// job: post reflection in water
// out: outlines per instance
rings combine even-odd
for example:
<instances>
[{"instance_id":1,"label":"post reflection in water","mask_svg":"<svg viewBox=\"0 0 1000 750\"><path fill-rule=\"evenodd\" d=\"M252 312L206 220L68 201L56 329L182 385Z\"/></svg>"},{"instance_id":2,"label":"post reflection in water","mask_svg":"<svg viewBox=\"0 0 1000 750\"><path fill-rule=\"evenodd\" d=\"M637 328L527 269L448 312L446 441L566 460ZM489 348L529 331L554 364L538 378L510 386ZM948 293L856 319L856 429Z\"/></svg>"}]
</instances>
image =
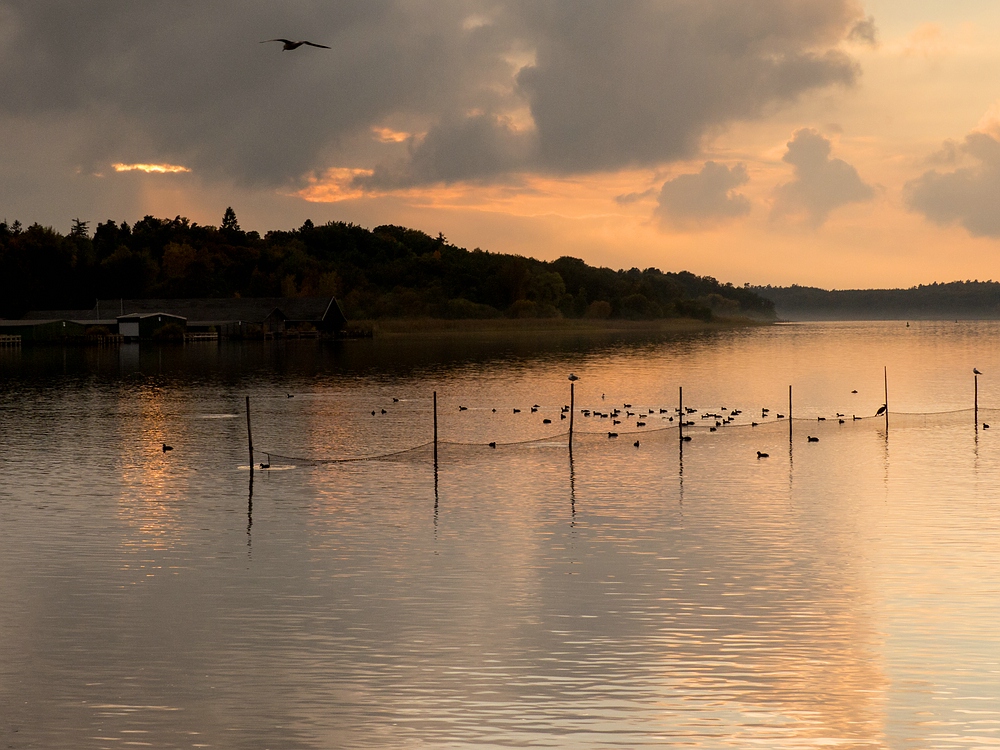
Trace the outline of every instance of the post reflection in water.
<instances>
[{"instance_id":1,"label":"post reflection in water","mask_svg":"<svg viewBox=\"0 0 1000 750\"><path fill-rule=\"evenodd\" d=\"M437 537L439 514L439 478L437 453L436 448L433 463L433 484L434 494L433 517L433 523L435 540Z\"/></svg>"},{"instance_id":2,"label":"post reflection in water","mask_svg":"<svg viewBox=\"0 0 1000 750\"><path fill-rule=\"evenodd\" d=\"M1000 531L994 494L1000 480L1000 445L981 424L967 443L969 405L948 400L967 383L967 361L1000 369L999 323L952 330L923 324L898 341L890 325L775 326L646 340L348 342L328 347L309 342L123 349L114 356L49 348L0 355L0 592L6 605L0 609L0 740L13 747L177 746L262 747L662 747L975 747L1000 727L999 633ZM869 364L877 355L901 374L894 387L892 451L881 419L814 423L821 441L795 451L790 424L635 430L625 421L620 442L579 409L572 452L542 424L564 404L567 363L610 402L675 410L678 382L698 382L696 408L781 406L791 378L799 420L855 412L872 416L882 400L885 380ZM386 460L275 467L245 484L246 438L240 418L244 393L254 396L254 442L287 456L352 457L425 446ZM438 388L443 459L449 465L449 529L440 531L440 464L427 474L428 391ZM1000 394L984 381L983 419ZM694 440L678 442L676 478L670 477L676 429ZM433 481L433 535L427 535L425 509ZM258 547L252 548L254 494L258 499ZM81 463L78 446L103 446ZM777 460L788 437L788 466ZM947 418L924 415L963 408Z\"/></svg>"},{"instance_id":3,"label":"post reflection in water","mask_svg":"<svg viewBox=\"0 0 1000 750\"><path fill-rule=\"evenodd\" d=\"M576 500L575 485L575 469L574 464L572 444L570 444L568 449L569 471L569 482L571 506L571 519L570 526L575 528L576 512L575 504Z\"/></svg>"},{"instance_id":4,"label":"post reflection in water","mask_svg":"<svg viewBox=\"0 0 1000 750\"><path fill-rule=\"evenodd\" d=\"M684 442L683 438L679 440L678 457L678 500L680 505L683 505L684 497Z\"/></svg>"},{"instance_id":5,"label":"post reflection in water","mask_svg":"<svg viewBox=\"0 0 1000 750\"><path fill-rule=\"evenodd\" d=\"M246 530L247 538L248 556L250 556L252 548L252 537L251 533L253 522L252 518L253 504L253 493L254 473L252 465L249 474L249 484L247 508L247 526Z\"/></svg>"}]
</instances>

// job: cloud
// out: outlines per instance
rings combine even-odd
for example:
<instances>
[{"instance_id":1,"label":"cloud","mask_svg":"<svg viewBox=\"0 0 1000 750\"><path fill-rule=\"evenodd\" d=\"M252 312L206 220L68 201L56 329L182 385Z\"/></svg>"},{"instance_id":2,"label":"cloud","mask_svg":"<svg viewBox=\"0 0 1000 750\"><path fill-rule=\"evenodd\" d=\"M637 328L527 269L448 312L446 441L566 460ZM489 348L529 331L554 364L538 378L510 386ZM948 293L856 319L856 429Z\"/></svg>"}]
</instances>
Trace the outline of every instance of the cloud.
<instances>
[{"instance_id":1,"label":"cloud","mask_svg":"<svg viewBox=\"0 0 1000 750\"><path fill-rule=\"evenodd\" d=\"M772 217L792 216L802 218L815 227L821 226L834 209L852 203L870 201L874 196L874 188L863 181L854 167L845 161L831 157L831 141L814 129L804 128L795 132L782 159L794 167L795 179L776 188Z\"/></svg>"},{"instance_id":2,"label":"cloud","mask_svg":"<svg viewBox=\"0 0 1000 750\"><path fill-rule=\"evenodd\" d=\"M943 152L949 155L953 164L963 157L974 163L970 166L957 168L950 172L928 171L916 179L909 181L904 188L904 199L909 209L922 214L930 221L943 226L961 224L971 235L979 237L1000 237L1000 213L997 209L997 196L1000 192L1000 140L996 135L983 132L972 132L960 143L946 142Z\"/></svg>"},{"instance_id":3,"label":"cloud","mask_svg":"<svg viewBox=\"0 0 1000 750\"><path fill-rule=\"evenodd\" d=\"M113 164L184 164L201 180L257 188L295 188L331 168L370 169L372 187L466 180L495 180L512 171L574 174L658 164L695 156L703 140L729 123L760 118L816 88L854 84L859 69L838 46L864 18L857 1L705 0L701 2L534 0L309 0L278 4L265 0L217 0L211 3L137 3L124 0L0 0L0 122L12 122L21 138L15 143L2 131L7 153L48 154L50 146L41 134L57 124L74 135L61 163L34 178L42 183L79 168L90 174ZM333 49L302 48L289 53L258 41L277 37L308 38ZM393 134L426 134L416 138L394 138Z\"/></svg>"},{"instance_id":4,"label":"cloud","mask_svg":"<svg viewBox=\"0 0 1000 750\"><path fill-rule=\"evenodd\" d=\"M663 222L677 226L708 226L748 214L751 209L750 201L743 195L734 192L735 188L745 185L749 180L745 165L737 164L731 168L713 161L707 161L698 174L683 174L665 182L660 190L656 214Z\"/></svg>"},{"instance_id":5,"label":"cloud","mask_svg":"<svg viewBox=\"0 0 1000 750\"><path fill-rule=\"evenodd\" d=\"M849 40L874 47L878 45L878 33L875 21L874 16L870 16L860 20L855 23L848 35Z\"/></svg>"},{"instance_id":6,"label":"cloud","mask_svg":"<svg viewBox=\"0 0 1000 750\"><path fill-rule=\"evenodd\" d=\"M646 190L638 192L631 192L615 196L615 201L618 205L625 206L636 204L649 198L656 194L655 188L650 188Z\"/></svg>"},{"instance_id":7,"label":"cloud","mask_svg":"<svg viewBox=\"0 0 1000 750\"><path fill-rule=\"evenodd\" d=\"M507 118L491 115L478 114L437 124L412 146L407 157L391 165L380 165L371 176L360 177L356 182L359 186L379 189L411 186L416 184L440 182L448 183L466 180L487 180L525 167L534 148L534 132L519 132Z\"/></svg>"}]
</instances>

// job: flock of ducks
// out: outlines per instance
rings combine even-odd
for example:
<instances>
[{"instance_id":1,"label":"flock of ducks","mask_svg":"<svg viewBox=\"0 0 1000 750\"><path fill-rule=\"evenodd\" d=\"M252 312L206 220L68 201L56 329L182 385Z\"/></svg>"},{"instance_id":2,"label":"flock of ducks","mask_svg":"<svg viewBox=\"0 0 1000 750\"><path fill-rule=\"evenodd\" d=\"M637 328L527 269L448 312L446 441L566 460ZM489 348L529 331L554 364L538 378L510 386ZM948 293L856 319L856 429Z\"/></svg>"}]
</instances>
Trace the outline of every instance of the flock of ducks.
<instances>
[{"instance_id":1,"label":"flock of ducks","mask_svg":"<svg viewBox=\"0 0 1000 750\"><path fill-rule=\"evenodd\" d=\"M578 411L583 418L611 419L612 428L621 425L625 419L635 418L635 428L646 427L651 419L657 417L668 422L678 421L678 427L695 427L699 424L692 417L697 414L702 425L708 420L712 420L708 428L709 432L714 432L732 423L744 413L742 409L722 407L716 411L703 411L690 407L660 408L656 407L638 408L624 401L621 407L614 407L607 411L590 408L582 408ZM559 415L561 421L567 419L571 406L561 405ZM763 421L771 417L771 409L762 406L759 419ZM535 414L543 407L536 403L529 406L529 413ZM372 416L388 414L385 408L371 410ZM607 431L607 439L616 439L620 434L615 431ZM819 443L819 437L807 435L807 443ZM837 412L838 424L845 424L845 414ZM768 458L770 454L757 450L757 459ZM887 405L882 405L874 416L884 415ZM691 435L682 435L679 439L685 442L693 441ZM512 414L522 414L522 408L512 407ZM459 405L458 412L469 411L469 406ZM552 424L552 418L542 418L542 424ZM749 423L752 428L762 424L755 419ZM781 420L786 418L785 414L775 413L775 418ZM494 450L497 446L497 442L491 441L487 445ZM640 448L640 440L634 440L633 447ZM856 421L864 418L852 414L852 420ZM817 417L818 422L828 421L826 417ZM570 381L578 380L577 376L571 375ZM399 398L392 398L393 403L399 403ZM492 408L490 413L497 413L497 408ZM851 394L857 394L858 390L852 390ZM987 429L989 425L984 423L983 428Z\"/></svg>"},{"instance_id":2,"label":"flock of ducks","mask_svg":"<svg viewBox=\"0 0 1000 750\"><path fill-rule=\"evenodd\" d=\"M627 419L636 418L635 427L647 427L647 421L655 416L672 423L678 418L680 427L695 427L697 423L690 417L700 411L691 407L669 409L649 407L632 411L634 405L624 402L621 408L613 408L609 411L581 408L580 413L584 418L611 419L612 427L622 424L621 416ZM730 409L723 406L717 411L700 413L700 421L714 420L714 425L709 425L709 433L730 424L744 412L739 409ZM273 39L284 43L284 50L293 50L302 44L323 47L306 41L294 42L283 39ZM560 409L560 420L566 420L571 406L563 405ZM385 407L371 410L372 416L389 414ZM760 416L762 420L769 418L771 409L762 406ZM267 461L259 463L261 469L270 469L270 455L266 453ZM175 449L163 441L160 448L164 454ZM884 415L888 406L884 404L874 413L876 417ZM542 407L537 403L530 406L530 413L537 413ZM819 443L819 437L807 435L807 443ZM769 458L768 452L756 451L757 459ZM845 424L845 414L837 412L838 424ZM607 431L608 439L619 438L619 432ZM691 435L682 435L680 439L686 443L692 440ZM579 380L578 376L571 373L568 378L572 382ZM469 411L467 406L458 405L459 412ZM497 442L491 441L487 445L494 450L497 446ZM542 424L551 424L552 420L546 417L542 419ZM973 367L973 374L978 376L984 373ZM786 418L784 414L776 413L775 417L779 420ZM512 414L519 414L523 410L513 407ZM751 420L750 427L757 427L761 423ZM632 445L639 449L641 440L636 440ZM982 429L990 429L989 423L982 423ZM852 415L853 422L863 418L856 415ZM392 403L399 403L399 397L392 397ZM827 417L817 417L818 422L826 421ZM294 398L294 394L286 393L286 399ZM859 392L855 389L850 392L855 395ZM497 409L493 408L491 413L497 413ZM602 392L601 399L606 397Z\"/></svg>"}]
</instances>

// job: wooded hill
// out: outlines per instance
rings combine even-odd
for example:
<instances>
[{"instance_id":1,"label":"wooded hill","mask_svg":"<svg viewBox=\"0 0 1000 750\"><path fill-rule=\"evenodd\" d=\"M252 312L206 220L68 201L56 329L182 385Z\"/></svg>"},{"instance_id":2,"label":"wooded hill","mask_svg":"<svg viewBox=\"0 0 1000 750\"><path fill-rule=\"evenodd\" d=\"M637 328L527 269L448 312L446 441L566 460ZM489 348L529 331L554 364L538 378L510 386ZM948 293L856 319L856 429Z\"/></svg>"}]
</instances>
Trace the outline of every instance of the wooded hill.
<instances>
[{"instance_id":1,"label":"wooded hill","mask_svg":"<svg viewBox=\"0 0 1000 750\"><path fill-rule=\"evenodd\" d=\"M132 225L110 221L99 223L91 234L88 223L76 219L68 236L36 224L25 229L17 222L0 224L0 317L17 317L30 309L90 308L97 298L179 298L336 296L350 320L401 317L473 318L508 317L571 317L646 319L686 316L708 320L714 315L774 318L774 304L748 289L686 272L665 273L653 268L621 270L594 267L569 256L546 262L520 256L461 248L417 230L387 225L371 229L335 221L318 227L309 221L292 231L244 232L231 208L220 227L200 226L185 218L163 219L147 216Z\"/></svg>"},{"instance_id":2,"label":"wooded hill","mask_svg":"<svg viewBox=\"0 0 1000 750\"><path fill-rule=\"evenodd\" d=\"M843 320L1000 319L1000 283L992 281L956 281L917 286L906 289L877 289L829 290L802 286L780 287L753 287L754 291L774 302L778 316L786 320Z\"/></svg>"}]
</instances>

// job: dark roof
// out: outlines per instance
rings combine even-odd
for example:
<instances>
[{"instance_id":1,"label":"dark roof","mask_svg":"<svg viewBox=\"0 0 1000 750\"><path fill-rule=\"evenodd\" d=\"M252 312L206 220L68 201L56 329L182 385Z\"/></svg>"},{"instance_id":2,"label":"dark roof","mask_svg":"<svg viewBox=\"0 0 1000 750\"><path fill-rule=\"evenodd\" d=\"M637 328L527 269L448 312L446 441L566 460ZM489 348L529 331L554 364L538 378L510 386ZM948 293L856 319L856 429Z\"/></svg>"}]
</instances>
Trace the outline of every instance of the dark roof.
<instances>
[{"instance_id":1,"label":"dark roof","mask_svg":"<svg viewBox=\"0 0 1000 750\"><path fill-rule=\"evenodd\" d=\"M81 321L97 321L99 312L103 321L109 316L117 317L130 314L164 313L186 318L191 322L208 322L243 321L251 323L262 323L274 313L288 321L297 322L323 322L340 329L346 321L335 299L328 297L312 297L308 298L234 298L212 299L144 299L140 300L118 299L100 300L94 308L89 310L57 311L31 311L25 315L24 319L63 319Z\"/></svg>"},{"instance_id":2,"label":"dark roof","mask_svg":"<svg viewBox=\"0 0 1000 750\"><path fill-rule=\"evenodd\" d=\"M153 317L168 317L182 320L186 320L183 316L179 316L174 314L161 311L156 312L142 313L130 313L117 317L119 322L123 320L140 320Z\"/></svg>"}]
</instances>

